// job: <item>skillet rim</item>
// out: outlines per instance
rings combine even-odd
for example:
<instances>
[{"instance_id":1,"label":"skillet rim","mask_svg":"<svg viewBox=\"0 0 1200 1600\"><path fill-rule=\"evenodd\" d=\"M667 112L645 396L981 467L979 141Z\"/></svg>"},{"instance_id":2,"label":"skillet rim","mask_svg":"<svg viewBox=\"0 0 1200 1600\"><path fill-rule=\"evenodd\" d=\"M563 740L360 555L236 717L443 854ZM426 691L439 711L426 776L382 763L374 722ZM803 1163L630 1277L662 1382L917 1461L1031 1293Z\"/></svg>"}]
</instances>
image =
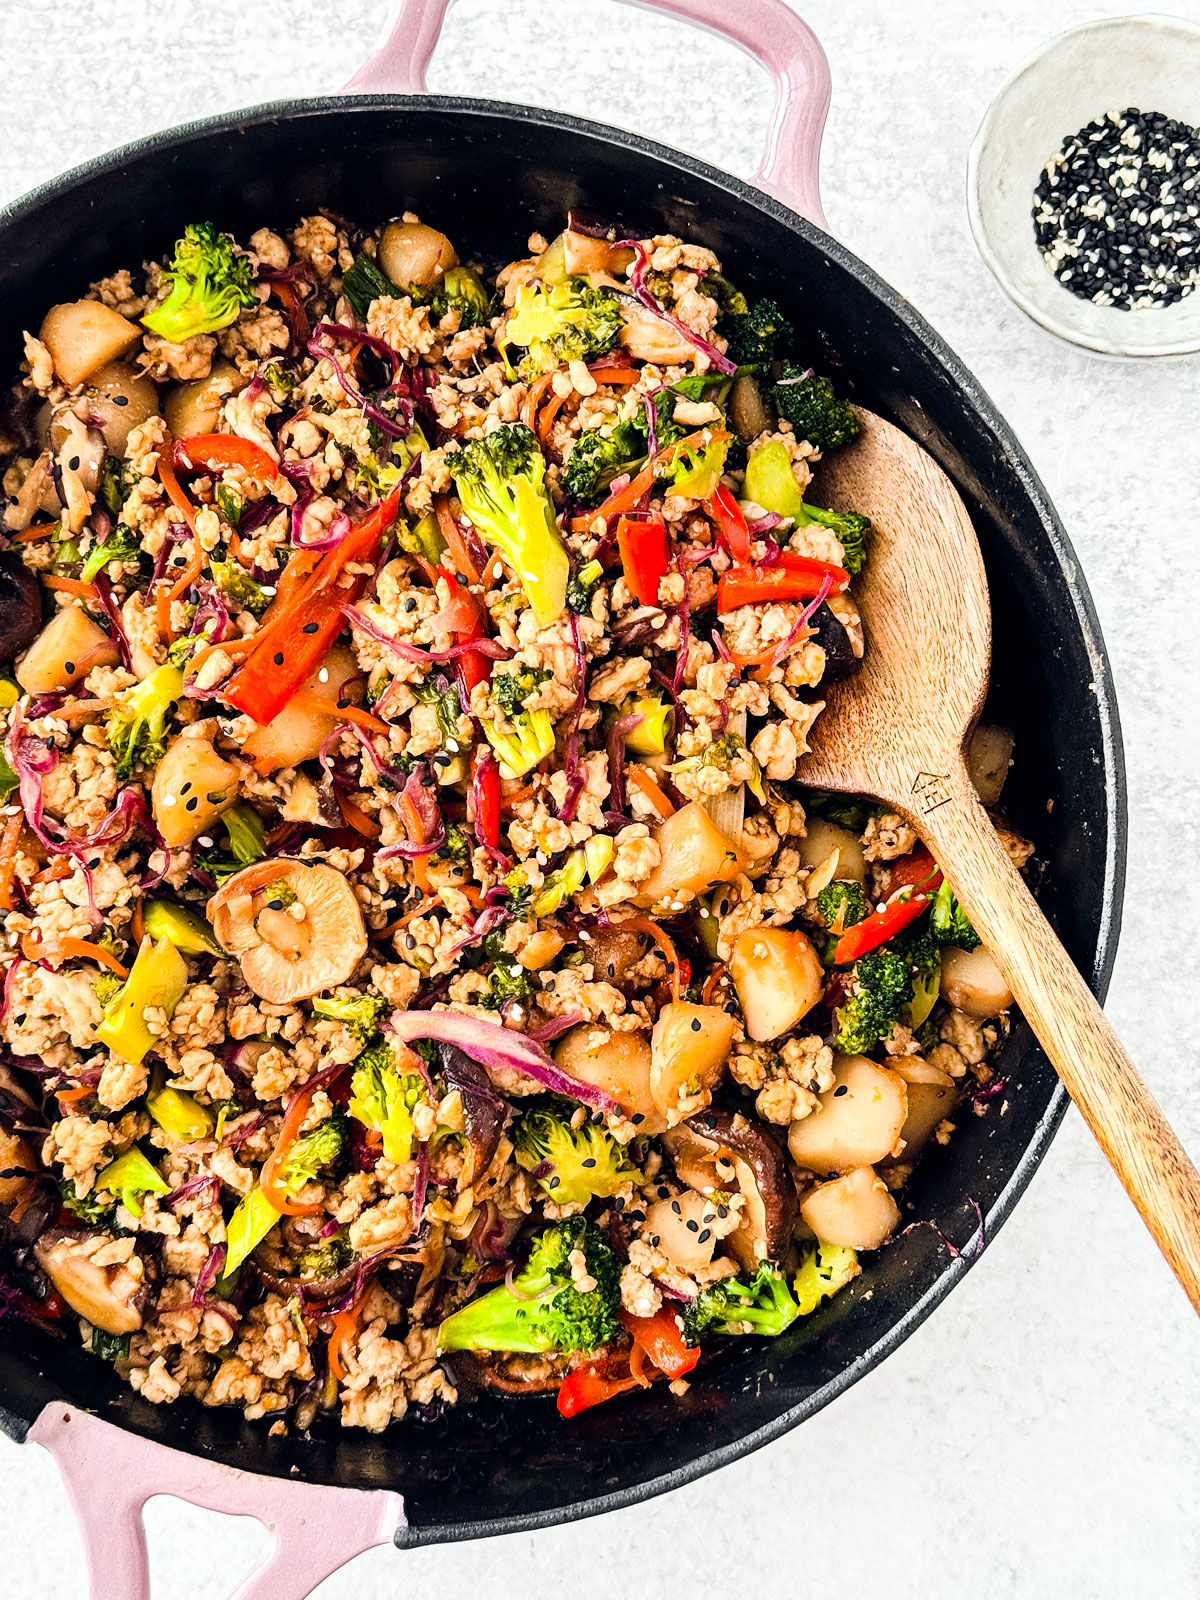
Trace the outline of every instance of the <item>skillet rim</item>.
<instances>
[{"instance_id":1,"label":"skillet rim","mask_svg":"<svg viewBox=\"0 0 1200 1600\"><path fill-rule=\"evenodd\" d=\"M1015 475L1043 533L1067 592L1073 624L1093 665L1092 683L1099 725L1106 836L1096 944L1087 981L1101 1003L1107 994L1121 928L1128 833L1127 787L1122 736L1109 659L1091 593L1066 530L1026 452L978 380L921 314L866 263L779 199L697 157L630 131L563 112L465 96L372 94L282 99L194 120L139 138L74 166L0 207L0 240L84 183L119 173L129 160L162 155L204 136L231 131L251 133L258 127L306 117L353 116L357 111L466 114L547 127L678 168L799 235L867 289L930 352ZM624 1489L540 1511L487 1520L401 1526L394 1541L402 1548L536 1530L620 1509L679 1487L749 1454L799 1425L868 1373L909 1337L978 1259L965 1253L948 1261L928 1289L875 1344L823 1386L764 1425L687 1462ZM1070 1103L1062 1083L1057 1083L1043 1114L984 1221L988 1240L1006 1220L1043 1159ZM33 1421L0 1406L0 1428L21 1443Z\"/></svg>"}]
</instances>

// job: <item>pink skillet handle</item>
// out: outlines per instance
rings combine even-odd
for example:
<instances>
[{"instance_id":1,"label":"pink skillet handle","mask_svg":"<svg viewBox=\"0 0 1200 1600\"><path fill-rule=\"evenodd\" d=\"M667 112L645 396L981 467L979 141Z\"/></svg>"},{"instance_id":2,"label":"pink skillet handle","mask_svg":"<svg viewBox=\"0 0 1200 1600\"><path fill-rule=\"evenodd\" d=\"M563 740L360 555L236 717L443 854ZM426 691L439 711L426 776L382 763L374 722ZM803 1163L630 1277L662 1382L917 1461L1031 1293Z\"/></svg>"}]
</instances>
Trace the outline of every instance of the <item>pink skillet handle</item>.
<instances>
[{"instance_id":1,"label":"pink skillet handle","mask_svg":"<svg viewBox=\"0 0 1200 1600\"><path fill-rule=\"evenodd\" d=\"M819 159L822 134L830 97L830 77L827 59L815 35L784 0L623 0L640 8L668 13L734 41L767 68L775 84L775 100L763 160L752 181L825 230L826 226L819 193ZM415 94L426 93L426 71L452 0L397 0L383 40L346 86L352 92Z\"/></svg>"},{"instance_id":2,"label":"pink skillet handle","mask_svg":"<svg viewBox=\"0 0 1200 1600\"><path fill-rule=\"evenodd\" d=\"M55 1459L76 1517L88 1567L90 1600L151 1600L143 1506L154 1496L166 1494L223 1514L255 1517L274 1535L269 1555L232 1592L229 1600L303 1600L326 1578L362 1551L390 1541L405 1521L402 1497L389 1491L362 1492L255 1475L184 1454L127 1433L90 1414L58 1402L43 1409L26 1437L44 1446Z\"/></svg>"}]
</instances>

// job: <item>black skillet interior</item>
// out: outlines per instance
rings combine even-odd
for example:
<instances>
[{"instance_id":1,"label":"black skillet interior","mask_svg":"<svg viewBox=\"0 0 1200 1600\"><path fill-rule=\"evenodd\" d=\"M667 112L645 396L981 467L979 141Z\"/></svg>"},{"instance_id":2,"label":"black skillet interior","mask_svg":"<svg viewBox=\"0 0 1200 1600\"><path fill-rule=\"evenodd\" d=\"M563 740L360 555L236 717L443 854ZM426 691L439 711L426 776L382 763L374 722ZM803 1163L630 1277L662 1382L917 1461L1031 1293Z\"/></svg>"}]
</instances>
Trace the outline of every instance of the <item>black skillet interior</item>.
<instances>
[{"instance_id":1,"label":"black skillet interior","mask_svg":"<svg viewBox=\"0 0 1200 1600\"><path fill-rule=\"evenodd\" d=\"M1119 734L1099 629L1068 545L1027 462L976 384L906 304L858 262L777 204L710 168L643 141L550 113L436 99L327 101L272 107L161 136L67 176L0 216L0 293L6 370L17 357L20 336L55 300L74 298L98 275L166 252L186 221L209 217L242 236L326 206L366 225L411 206L460 245L499 262L520 254L534 227L552 237L573 204L627 221L637 234L668 230L713 246L737 282L775 295L808 336L812 362L835 371L851 395L913 433L955 480L972 511L987 558L997 630L991 714L1017 729L1017 762L1005 799L1016 823L1036 839L1047 870L1042 902L1072 955L1102 994L1115 950L1123 869L1124 797ZM331 1429L308 1438L268 1439L264 1426L186 1403L160 1408L143 1403L96 1359L9 1322L0 1359L0 1420L17 1438L46 1402L65 1398L141 1435L253 1471L404 1493L413 1543L507 1531L608 1508L681 1483L769 1439L814 1411L898 1344L967 1268L923 1227L885 1249L847 1293L774 1343L729 1349L703 1369L682 1402L657 1387L563 1426L549 1401L488 1399L372 1436ZM995 1228L1025 1186L1065 1107L1065 1095L1022 1022L1002 1050L1008 1113L963 1118L959 1136L922 1165L910 1195L913 1218L929 1219L959 1247L973 1237L977 1205Z\"/></svg>"}]
</instances>

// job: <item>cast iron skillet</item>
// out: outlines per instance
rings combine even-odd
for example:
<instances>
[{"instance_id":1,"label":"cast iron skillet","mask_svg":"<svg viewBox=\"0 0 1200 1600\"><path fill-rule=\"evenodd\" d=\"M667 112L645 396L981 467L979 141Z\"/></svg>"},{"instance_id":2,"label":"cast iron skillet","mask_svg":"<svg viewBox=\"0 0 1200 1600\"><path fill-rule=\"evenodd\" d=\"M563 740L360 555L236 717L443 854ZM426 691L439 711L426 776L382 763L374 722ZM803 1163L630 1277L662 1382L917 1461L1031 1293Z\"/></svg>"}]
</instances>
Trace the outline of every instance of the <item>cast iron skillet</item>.
<instances>
[{"instance_id":1,"label":"cast iron skillet","mask_svg":"<svg viewBox=\"0 0 1200 1600\"><path fill-rule=\"evenodd\" d=\"M814 363L835 370L844 389L918 438L951 476L971 509L987 561L997 628L990 716L1017 729L1017 761L1004 800L1017 825L1036 839L1045 868L1042 903L1069 952L1103 998L1118 936L1125 839L1125 800L1119 728L1104 646L1071 546L1022 450L973 378L900 295L790 206L700 162L631 135L549 112L416 93L280 103L154 136L70 173L0 213L0 301L8 360L22 329L101 274L161 253L189 220L208 217L242 237L265 222L281 226L323 205L365 222L410 206L470 250L509 260L534 228L552 237L573 205L623 219L638 235L667 230L711 245L739 284L775 296L807 335ZM1020 1020L999 1055L1008 1113L963 1117L956 1140L921 1164L910 1194L913 1218L930 1221L962 1254L954 1257L932 1228L915 1229L880 1253L850 1289L777 1341L728 1349L701 1370L682 1401L655 1387L563 1425L549 1401L491 1397L372 1436L334 1428L276 1440L234 1411L145 1404L99 1361L20 1324L6 1323L0 1359L0 1422L15 1439L31 1434L55 1449L91 1540L95 1593L131 1600L146 1593L138 1511L147 1494L167 1491L306 1531L241 1594L295 1596L360 1548L390 1537L405 1545L528 1529L609 1509L679 1485L765 1443L812 1414L894 1349L957 1282L981 1251L980 1214L990 1238L1024 1189L1065 1111L1066 1094ZM731 28L774 72L780 93L764 183L820 218L815 165L829 82L819 46L782 0L743 0ZM418 89L448 0L405 0L394 35L354 86ZM645 0L729 33L725 0ZM105 1462L102 1508L85 1489L87 1458ZM212 1473L202 1463L223 1463L267 1478ZM361 1496L344 1491L386 1489L404 1496ZM129 1504L112 1504L117 1480Z\"/></svg>"}]
</instances>

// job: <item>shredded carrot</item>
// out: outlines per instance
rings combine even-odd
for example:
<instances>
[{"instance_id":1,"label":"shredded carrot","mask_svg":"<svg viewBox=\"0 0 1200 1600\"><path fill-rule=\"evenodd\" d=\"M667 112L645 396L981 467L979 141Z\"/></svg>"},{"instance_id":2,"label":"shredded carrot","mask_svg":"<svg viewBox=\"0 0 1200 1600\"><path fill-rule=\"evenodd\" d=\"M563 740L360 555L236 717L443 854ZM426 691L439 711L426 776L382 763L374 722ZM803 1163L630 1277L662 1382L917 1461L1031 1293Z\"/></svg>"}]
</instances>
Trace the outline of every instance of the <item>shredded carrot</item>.
<instances>
[{"instance_id":1,"label":"shredded carrot","mask_svg":"<svg viewBox=\"0 0 1200 1600\"><path fill-rule=\"evenodd\" d=\"M57 882L72 875L75 869L75 864L70 858L61 856L55 858L51 864L41 870L34 879L37 884Z\"/></svg>"},{"instance_id":2,"label":"shredded carrot","mask_svg":"<svg viewBox=\"0 0 1200 1600\"><path fill-rule=\"evenodd\" d=\"M236 530L231 529L227 541L229 551L234 560L241 566L248 569L254 564L245 557L240 538Z\"/></svg>"},{"instance_id":3,"label":"shredded carrot","mask_svg":"<svg viewBox=\"0 0 1200 1600\"><path fill-rule=\"evenodd\" d=\"M426 896L417 906L392 923L381 929L372 931L370 937L376 939L383 939L391 936L405 927L412 921L438 906L440 902L438 896L430 894Z\"/></svg>"},{"instance_id":4,"label":"shredded carrot","mask_svg":"<svg viewBox=\"0 0 1200 1600\"><path fill-rule=\"evenodd\" d=\"M338 790L336 796L339 808L344 822L366 838L373 840L378 838L382 831L381 826L355 803Z\"/></svg>"},{"instance_id":5,"label":"shredded carrot","mask_svg":"<svg viewBox=\"0 0 1200 1600\"><path fill-rule=\"evenodd\" d=\"M96 1092L94 1087L82 1086L77 1086L71 1089L55 1090L55 1097L62 1102L74 1103L92 1095Z\"/></svg>"},{"instance_id":6,"label":"shredded carrot","mask_svg":"<svg viewBox=\"0 0 1200 1600\"><path fill-rule=\"evenodd\" d=\"M658 452L626 487L609 496L597 509L571 518L567 525L570 532L587 532L599 516L609 520L622 513L631 511L653 486L659 467L673 463L680 453L691 447L706 443L717 443L731 436L724 430L708 427L697 430Z\"/></svg>"},{"instance_id":7,"label":"shredded carrot","mask_svg":"<svg viewBox=\"0 0 1200 1600\"><path fill-rule=\"evenodd\" d=\"M706 980L701 993L701 1000L704 1005L711 1005L718 987L726 975L727 969L725 963L719 963Z\"/></svg>"},{"instance_id":8,"label":"shredded carrot","mask_svg":"<svg viewBox=\"0 0 1200 1600\"><path fill-rule=\"evenodd\" d=\"M351 705L344 706L310 692L302 690L293 695L289 705L310 714L326 715L338 720L353 723L375 733L388 736L390 729L382 720L361 708Z\"/></svg>"},{"instance_id":9,"label":"shredded carrot","mask_svg":"<svg viewBox=\"0 0 1200 1600\"><path fill-rule=\"evenodd\" d=\"M656 943L664 955L671 970L671 979L673 998L679 1000L681 984L681 965L679 956L671 939L657 924L647 917L636 916L614 924L616 928L642 933Z\"/></svg>"},{"instance_id":10,"label":"shredded carrot","mask_svg":"<svg viewBox=\"0 0 1200 1600\"><path fill-rule=\"evenodd\" d=\"M314 569L320 558L320 552L296 550L291 555L276 584L276 592L271 606L264 615L264 625L277 610L283 609L292 593L298 586Z\"/></svg>"},{"instance_id":11,"label":"shredded carrot","mask_svg":"<svg viewBox=\"0 0 1200 1600\"><path fill-rule=\"evenodd\" d=\"M631 367L605 367L599 363L588 367L589 372L601 386L622 387L632 386L638 382L643 375L641 370Z\"/></svg>"},{"instance_id":12,"label":"shredded carrot","mask_svg":"<svg viewBox=\"0 0 1200 1600\"><path fill-rule=\"evenodd\" d=\"M62 576L47 574L40 574L41 583L48 589L66 593L88 600L98 600L98 594L93 584Z\"/></svg>"},{"instance_id":13,"label":"shredded carrot","mask_svg":"<svg viewBox=\"0 0 1200 1600\"><path fill-rule=\"evenodd\" d=\"M276 282L271 285L284 307L298 345L303 346L307 343L310 332L309 320L298 293L289 282Z\"/></svg>"},{"instance_id":14,"label":"shredded carrot","mask_svg":"<svg viewBox=\"0 0 1200 1600\"><path fill-rule=\"evenodd\" d=\"M447 496L439 493L432 498L440 529L456 568L471 584L480 584L481 575L468 549L449 507Z\"/></svg>"},{"instance_id":15,"label":"shredded carrot","mask_svg":"<svg viewBox=\"0 0 1200 1600\"><path fill-rule=\"evenodd\" d=\"M522 405L522 421L536 433L537 414L556 372L566 370L560 367L540 376L530 385Z\"/></svg>"},{"instance_id":16,"label":"shredded carrot","mask_svg":"<svg viewBox=\"0 0 1200 1600\"><path fill-rule=\"evenodd\" d=\"M349 1307L333 1316L327 1349L327 1358L330 1371L340 1383L345 1377L346 1373L341 1357L342 1347L356 1330L360 1319L362 1305L372 1285L368 1282Z\"/></svg>"},{"instance_id":17,"label":"shredded carrot","mask_svg":"<svg viewBox=\"0 0 1200 1600\"><path fill-rule=\"evenodd\" d=\"M500 807L501 811L512 810L518 804L534 795L537 791L537 784L531 783L521 787L511 793L501 794Z\"/></svg>"},{"instance_id":18,"label":"shredded carrot","mask_svg":"<svg viewBox=\"0 0 1200 1600\"><path fill-rule=\"evenodd\" d=\"M281 822L267 834L266 841L269 851L273 850L283 841L287 839L297 831L298 825L294 822Z\"/></svg>"},{"instance_id":19,"label":"shredded carrot","mask_svg":"<svg viewBox=\"0 0 1200 1600\"><path fill-rule=\"evenodd\" d=\"M51 535L57 524L53 523L42 523L30 527L24 530L10 534L9 539L11 543L21 544L34 542Z\"/></svg>"},{"instance_id":20,"label":"shredded carrot","mask_svg":"<svg viewBox=\"0 0 1200 1600\"><path fill-rule=\"evenodd\" d=\"M535 432L540 444L545 446L547 442L550 428L566 401L567 397L554 392L542 407L538 417Z\"/></svg>"},{"instance_id":21,"label":"shredded carrot","mask_svg":"<svg viewBox=\"0 0 1200 1600\"><path fill-rule=\"evenodd\" d=\"M170 615L170 604L166 582L160 581L155 586L155 599L156 625L160 640L165 644L171 641Z\"/></svg>"},{"instance_id":22,"label":"shredded carrot","mask_svg":"<svg viewBox=\"0 0 1200 1600\"><path fill-rule=\"evenodd\" d=\"M205 553L196 540L197 547L194 553L180 573L176 581L167 594L168 604L182 597L199 576L205 566Z\"/></svg>"},{"instance_id":23,"label":"shredded carrot","mask_svg":"<svg viewBox=\"0 0 1200 1600\"><path fill-rule=\"evenodd\" d=\"M24 822L23 814L19 811L6 819L0 839L0 911L9 912L16 909L13 894L20 837Z\"/></svg>"},{"instance_id":24,"label":"shredded carrot","mask_svg":"<svg viewBox=\"0 0 1200 1600\"><path fill-rule=\"evenodd\" d=\"M406 794L401 794L398 806L410 843L423 844L425 840L424 830L414 804ZM415 884L425 894L431 893L433 887L428 872L427 857L423 855L412 858L411 863Z\"/></svg>"},{"instance_id":25,"label":"shredded carrot","mask_svg":"<svg viewBox=\"0 0 1200 1600\"><path fill-rule=\"evenodd\" d=\"M159 448L157 474L170 500L194 534L196 530L195 509L192 503L179 485L171 459L172 442L168 436Z\"/></svg>"},{"instance_id":26,"label":"shredded carrot","mask_svg":"<svg viewBox=\"0 0 1200 1600\"><path fill-rule=\"evenodd\" d=\"M654 778L643 767L632 763L626 770L626 777L653 806L660 816L665 819L673 815L676 809Z\"/></svg>"},{"instance_id":27,"label":"shredded carrot","mask_svg":"<svg viewBox=\"0 0 1200 1600\"><path fill-rule=\"evenodd\" d=\"M487 590L495 586L503 571L504 563L503 556L497 552L489 561L482 578L483 587Z\"/></svg>"},{"instance_id":28,"label":"shredded carrot","mask_svg":"<svg viewBox=\"0 0 1200 1600\"><path fill-rule=\"evenodd\" d=\"M129 926L131 938L139 948L145 935L143 915L144 898L139 897L135 902Z\"/></svg>"},{"instance_id":29,"label":"shredded carrot","mask_svg":"<svg viewBox=\"0 0 1200 1600\"><path fill-rule=\"evenodd\" d=\"M645 1373L646 1359L645 1354L640 1345L635 1342L631 1347L629 1353L629 1362L630 1374L643 1387L651 1387L652 1379Z\"/></svg>"},{"instance_id":30,"label":"shredded carrot","mask_svg":"<svg viewBox=\"0 0 1200 1600\"><path fill-rule=\"evenodd\" d=\"M129 970L108 950L96 943L68 936L56 938L55 942L46 952L50 958L57 956L87 960L103 966L123 979L129 977Z\"/></svg>"},{"instance_id":31,"label":"shredded carrot","mask_svg":"<svg viewBox=\"0 0 1200 1600\"><path fill-rule=\"evenodd\" d=\"M260 1171L259 1184L265 1198L275 1210L287 1215L313 1215L324 1211L324 1201L302 1204L290 1198L277 1180L284 1159L297 1138L317 1089L310 1083L298 1089L289 1102L275 1147ZM326 1080L325 1088L332 1090L332 1080Z\"/></svg>"}]
</instances>

